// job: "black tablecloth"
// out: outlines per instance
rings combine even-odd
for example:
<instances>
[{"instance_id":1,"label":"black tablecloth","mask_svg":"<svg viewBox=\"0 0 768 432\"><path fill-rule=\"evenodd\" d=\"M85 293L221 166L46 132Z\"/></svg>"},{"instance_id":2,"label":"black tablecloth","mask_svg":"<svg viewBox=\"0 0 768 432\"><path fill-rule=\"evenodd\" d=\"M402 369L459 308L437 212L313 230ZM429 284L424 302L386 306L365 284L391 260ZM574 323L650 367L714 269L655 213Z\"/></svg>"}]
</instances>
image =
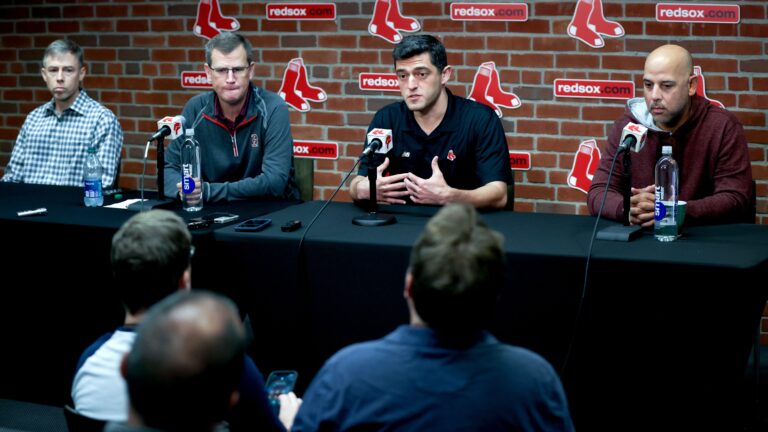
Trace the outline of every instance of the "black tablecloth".
<instances>
[{"instance_id":1,"label":"black tablecloth","mask_svg":"<svg viewBox=\"0 0 768 432\"><path fill-rule=\"evenodd\" d=\"M687 228L683 239L672 243L659 243L648 233L629 243L595 241L586 291L583 286L586 256L594 218L579 216L488 211L481 217L506 236L507 279L492 320L492 330L499 339L537 351L560 371L578 429L627 429L629 425L651 428L733 425L737 388L768 292L768 226L732 225ZM232 296L253 324L254 340L250 350L261 370L294 368L300 370L300 391L327 357L347 344L380 337L409 319L402 293L410 249L435 207L384 207L397 215L396 225L372 228L353 225L350 220L364 211L349 203L331 203L307 233L305 228L323 203L241 202L206 206L203 212L226 211L242 215L239 221L194 232L197 250L193 265L193 287L212 289ZM3 353L0 365L0 397L61 404L68 394L72 370L80 352L96 337L120 324L123 312L111 286L109 251L111 236L132 213L113 209L83 207L81 189L0 184L0 221L4 298L0 305ZM273 225L259 233L235 232L235 223L269 212ZM15 212L47 206L48 215L19 218ZM296 232L280 232L282 222L299 218L304 226ZM188 219L194 216L174 209ZM578 315L582 293L585 300Z\"/></svg>"},{"instance_id":2,"label":"black tablecloth","mask_svg":"<svg viewBox=\"0 0 768 432\"><path fill-rule=\"evenodd\" d=\"M0 183L0 230L2 241L0 249L3 295L0 305L0 321L2 352L0 356L0 398L17 399L49 404L62 404L68 396L74 367L82 350L104 333L114 330L123 320L123 309L112 285L110 261L111 238L120 226L136 212L102 207L87 208L83 205L83 188ZM167 207L186 220L213 212L226 210L240 215L240 220L273 211L295 203L278 201L239 201L241 202L207 204L199 214L183 212L179 203L170 202ZM208 228L193 231L196 254L192 264L194 268L210 261L212 233L219 223ZM19 217L17 211L47 208L46 215ZM215 285L202 274L193 277L193 285L209 287ZM138 191L124 192L125 198L138 198ZM114 197L105 197L104 205L115 203ZM146 198L156 198L149 192ZM231 295L224 287L221 292Z\"/></svg>"},{"instance_id":3,"label":"black tablecloth","mask_svg":"<svg viewBox=\"0 0 768 432\"><path fill-rule=\"evenodd\" d=\"M687 228L683 239L670 243L657 242L649 231L633 242L595 241L586 292L583 287L586 256L595 218L580 216L502 212L489 212L481 217L506 236L507 281L492 321L492 330L501 340L530 348L543 356L561 373L578 427L589 429L629 421L650 427L670 415L674 419L663 424L690 426L691 418L706 419L707 425L734 421L734 400L761 312L766 300L766 273L768 269L768 226L732 225ZM237 233L230 227L214 232L216 255L223 260L234 285L247 293L246 306L255 325L257 363L267 369L291 366L302 369L311 376L328 356L349 343L376 338L407 322L408 316L402 293L410 249L434 208L389 207L399 221L394 225L372 228L353 225L350 220L364 211L348 203L331 203L307 234L305 229L323 203L312 202L271 213L275 225L260 233ZM294 233L280 232L279 225L290 219L302 220L305 227ZM586 299L577 321L582 292ZM564 365L572 338L573 344L568 363ZM298 244L306 233L300 252Z\"/></svg>"}]
</instances>

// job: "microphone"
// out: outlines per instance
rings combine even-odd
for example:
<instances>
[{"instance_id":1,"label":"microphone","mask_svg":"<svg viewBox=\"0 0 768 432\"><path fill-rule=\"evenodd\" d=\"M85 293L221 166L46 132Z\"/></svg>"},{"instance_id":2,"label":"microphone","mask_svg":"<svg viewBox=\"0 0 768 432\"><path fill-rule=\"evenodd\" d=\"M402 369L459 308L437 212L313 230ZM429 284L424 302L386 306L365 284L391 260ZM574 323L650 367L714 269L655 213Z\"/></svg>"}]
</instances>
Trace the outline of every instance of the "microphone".
<instances>
[{"instance_id":1,"label":"microphone","mask_svg":"<svg viewBox=\"0 0 768 432\"><path fill-rule=\"evenodd\" d=\"M389 152L393 147L392 140L392 129L386 129L374 128L367 135L368 145L361 154L360 158L368 156L372 153L385 154Z\"/></svg>"},{"instance_id":2,"label":"microphone","mask_svg":"<svg viewBox=\"0 0 768 432\"><path fill-rule=\"evenodd\" d=\"M618 149L617 154L626 151L630 149L634 152L639 152L643 147L645 143L648 129L646 127L630 122L623 129L621 137L621 142Z\"/></svg>"},{"instance_id":3,"label":"microphone","mask_svg":"<svg viewBox=\"0 0 768 432\"><path fill-rule=\"evenodd\" d=\"M171 140L175 139L183 133L186 120L181 114L173 117L167 116L157 122L158 127L158 131L150 137L149 141L160 140L164 139L166 136L170 136Z\"/></svg>"},{"instance_id":4,"label":"microphone","mask_svg":"<svg viewBox=\"0 0 768 432\"><path fill-rule=\"evenodd\" d=\"M369 194L370 206L368 214L354 217L352 223L361 226L378 226L391 224L396 222L395 216L377 213L377 193L376 189L377 175L377 169L373 164L373 158L372 154L386 154L393 148L392 137L392 129L386 129L374 128L367 135L368 145L359 158L358 162L367 156L368 158L368 168Z\"/></svg>"}]
</instances>

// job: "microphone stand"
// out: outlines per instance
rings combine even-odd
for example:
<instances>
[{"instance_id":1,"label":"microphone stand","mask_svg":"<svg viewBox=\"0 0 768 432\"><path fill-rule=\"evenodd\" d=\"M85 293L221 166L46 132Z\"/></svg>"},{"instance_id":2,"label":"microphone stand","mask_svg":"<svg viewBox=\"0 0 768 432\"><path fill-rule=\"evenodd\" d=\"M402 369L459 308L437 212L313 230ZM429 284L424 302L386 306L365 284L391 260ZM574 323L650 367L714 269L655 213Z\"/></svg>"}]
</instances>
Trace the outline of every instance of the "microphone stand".
<instances>
[{"instance_id":1,"label":"microphone stand","mask_svg":"<svg viewBox=\"0 0 768 432\"><path fill-rule=\"evenodd\" d=\"M624 193L623 222L625 226L629 226L630 199L631 183L631 159L630 154L632 153L628 150L624 152L623 157L622 163L624 172L623 176L626 186L624 189Z\"/></svg>"},{"instance_id":2,"label":"microphone stand","mask_svg":"<svg viewBox=\"0 0 768 432\"><path fill-rule=\"evenodd\" d=\"M370 201L368 214L359 216L355 216L352 220L353 224L361 226L379 226L392 224L396 222L396 219L394 215L377 213L378 209L376 186L377 174L377 170L373 163L373 158L374 152L370 152L367 156L368 170L369 189Z\"/></svg>"},{"instance_id":3,"label":"microphone stand","mask_svg":"<svg viewBox=\"0 0 768 432\"><path fill-rule=\"evenodd\" d=\"M144 199L144 181L146 173L146 165L148 157L148 153L152 140L148 140L146 144L142 174L140 180L140 197L139 201L129 205L126 208L127 210L143 212L143 211L168 205L171 201L164 198L164 137L157 138L157 156L156 160L157 168L158 196L156 200Z\"/></svg>"},{"instance_id":4,"label":"microphone stand","mask_svg":"<svg viewBox=\"0 0 768 432\"><path fill-rule=\"evenodd\" d=\"M162 137L157 140L157 154L156 158L157 180L158 196L158 200L164 200L165 195L164 194L164 137Z\"/></svg>"}]
</instances>

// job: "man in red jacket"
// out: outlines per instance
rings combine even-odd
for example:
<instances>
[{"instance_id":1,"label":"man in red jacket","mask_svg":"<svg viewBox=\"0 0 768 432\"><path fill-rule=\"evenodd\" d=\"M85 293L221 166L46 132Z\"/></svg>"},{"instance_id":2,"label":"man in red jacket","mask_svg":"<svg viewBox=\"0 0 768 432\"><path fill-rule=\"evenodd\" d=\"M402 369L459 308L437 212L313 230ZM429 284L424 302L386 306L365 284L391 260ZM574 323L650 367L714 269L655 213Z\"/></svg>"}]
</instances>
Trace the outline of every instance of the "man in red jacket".
<instances>
[{"instance_id":1,"label":"man in red jacket","mask_svg":"<svg viewBox=\"0 0 768 432\"><path fill-rule=\"evenodd\" d=\"M686 49L676 45L664 45L651 52L646 59L643 78L644 98L633 98L628 101L624 115L615 122L599 167L595 174L588 193L588 207L591 214L597 215L606 186L608 191L602 216L607 218L645 227L654 226L654 167L661 154L662 146L669 145L679 166L679 199L687 202L685 224L710 224L736 222L755 222L752 207L752 176L747 144L741 123L730 112L710 104L706 98L696 95L697 77L694 73L691 55ZM616 162L611 181L607 184L609 170L617 151L623 127L630 122L641 124L648 128L647 142L640 151L632 154L631 185L626 184L621 160ZM629 215L624 214L624 192L629 187L631 192Z\"/></svg>"}]
</instances>

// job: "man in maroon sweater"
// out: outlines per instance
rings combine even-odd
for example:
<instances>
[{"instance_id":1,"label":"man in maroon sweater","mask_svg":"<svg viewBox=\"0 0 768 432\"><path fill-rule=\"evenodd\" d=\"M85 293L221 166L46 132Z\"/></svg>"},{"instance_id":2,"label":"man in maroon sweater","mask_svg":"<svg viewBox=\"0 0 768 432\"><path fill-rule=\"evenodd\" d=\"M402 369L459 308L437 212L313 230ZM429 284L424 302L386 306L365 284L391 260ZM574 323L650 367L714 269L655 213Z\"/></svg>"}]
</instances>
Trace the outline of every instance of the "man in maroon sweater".
<instances>
[{"instance_id":1,"label":"man in maroon sweater","mask_svg":"<svg viewBox=\"0 0 768 432\"><path fill-rule=\"evenodd\" d=\"M661 154L662 145L670 145L679 167L679 199L687 201L685 224L711 224L737 222L754 222L752 211L752 176L747 144L741 123L730 112L710 104L707 99L696 95L697 77L693 71L693 61L688 51L678 45L664 45L651 52L646 59L643 78L644 98L633 98L628 101L624 115L615 122L604 153L590 187L587 200L590 213L595 216L599 210L606 185L609 170L617 151L623 127L630 122L641 124L648 128L647 142L640 151L631 155L631 186L629 215L624 214L624 192L629 186L623 177L622 154L616 162L602 215L607 218L645 227L654 226L654 167Z\"/></svg>"}]
</instances>

